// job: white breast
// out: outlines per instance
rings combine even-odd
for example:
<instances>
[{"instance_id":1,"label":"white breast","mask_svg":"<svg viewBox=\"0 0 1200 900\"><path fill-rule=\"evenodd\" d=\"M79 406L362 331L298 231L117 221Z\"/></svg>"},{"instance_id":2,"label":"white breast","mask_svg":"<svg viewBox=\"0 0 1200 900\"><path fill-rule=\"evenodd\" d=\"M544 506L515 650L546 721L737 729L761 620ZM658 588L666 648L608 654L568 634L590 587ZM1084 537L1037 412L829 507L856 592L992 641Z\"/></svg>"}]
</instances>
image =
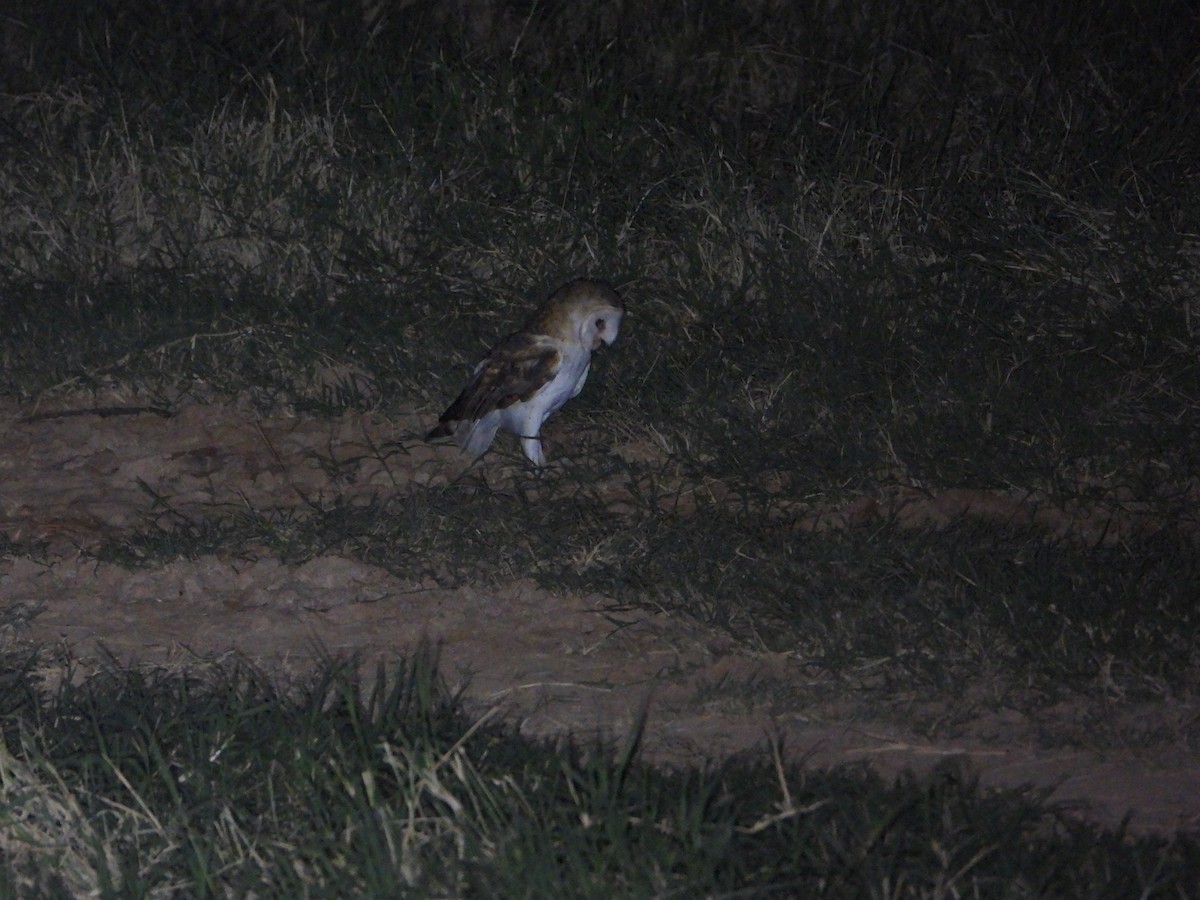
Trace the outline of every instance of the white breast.
<instances>
[{"instance_id":1,"label":"white breast","mask_svg":"<svg viewBox=\"0 0 1200 900\"><path fill-rule=\"evenodd\" d=\"M581 391L589 370L590 352L577 345L565 345L560 348L561 362L555 376L532 397L526 401L516 403L502 411L501 428L522 436L531 437L537 435L544 420Z\"/></svg>"},{"instance_id":2,"label":"white breast","mask_svg":"<svg viewBox=\"0 0 1200 900\"><path fill-rule=\"evenodd\" d=\"M546 409L546 415L558 410L569 400L580 393L586 380L590 366L590 352L578 346L572 346L562 349L562 360L559 370L554 377L539 394L539 398L544 395L543 403Z\"/></svg>"}]
</instances>

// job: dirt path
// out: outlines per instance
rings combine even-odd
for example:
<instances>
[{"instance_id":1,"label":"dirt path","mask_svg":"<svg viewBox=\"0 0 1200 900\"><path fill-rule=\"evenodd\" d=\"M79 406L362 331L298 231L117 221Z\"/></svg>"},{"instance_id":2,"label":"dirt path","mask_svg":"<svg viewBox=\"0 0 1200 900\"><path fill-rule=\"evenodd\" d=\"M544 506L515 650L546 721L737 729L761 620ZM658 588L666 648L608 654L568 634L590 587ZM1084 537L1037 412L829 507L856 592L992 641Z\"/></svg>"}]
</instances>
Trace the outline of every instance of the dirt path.
<instances>
[{"instance_id":1,"label":"dirt path","mask_svg":"<svg viewBox=\"0 0 1200 900\"><path fill-rule=\"evenodd\" d=\"M974 768L985 785L1058 785L1054 795L1094 821L1113 826L1130 813L1135 831L1200 830L1200 759L1183 749L1098 755L1046 740L1044 722L1035 727L1017 712L983 715L958 732L970 737L940 744L863 718L853 707L812 706L787 699L813 678L798 659L748 652L726 636L685 620L639 610L617 610L604 595L553 595L524 580L496 588L444 587L429 579L412 581L344 557L320 556L301 565L211 557L134 570L97 562L88 551L154 521L199 521L217 512L298 508L306 495L360 502L380 492L418 489L454 476L463 464L452 447L431 447L416 440L426 421L418 416L347 415L337 418L263 418L236 406L187 406L169 416L114 396L84 415L80 401L59 410L0 406L0 535L14 545L44 545L45 558L0 555L0 611L21 604L40 610L18 637L62 645L85 664L105 651L121 661L171 663L234 652L280 670L301 671L321 654L361 653L367 659L404 652L426 639L440 647L442 675L453 685L466 684L466 699L475 712L498 705L526 734L593 733L622 737L649 703L647 754L667 762L690 762L761 750L780 737L788 752L820 765L861 761L889 774L908 767L923 772L951 758ZM975 504L983 515L1042 515L1026 503L998 495L968 498L960 493L936 498L890 497L917 523ZM810 527L843 526L877 514L879 499L811 518ZM1200 709L1123 709L1168 727L1196 720ZM1137 529L1136 516L1117 525Z\"/></svg>"}]
</instances>

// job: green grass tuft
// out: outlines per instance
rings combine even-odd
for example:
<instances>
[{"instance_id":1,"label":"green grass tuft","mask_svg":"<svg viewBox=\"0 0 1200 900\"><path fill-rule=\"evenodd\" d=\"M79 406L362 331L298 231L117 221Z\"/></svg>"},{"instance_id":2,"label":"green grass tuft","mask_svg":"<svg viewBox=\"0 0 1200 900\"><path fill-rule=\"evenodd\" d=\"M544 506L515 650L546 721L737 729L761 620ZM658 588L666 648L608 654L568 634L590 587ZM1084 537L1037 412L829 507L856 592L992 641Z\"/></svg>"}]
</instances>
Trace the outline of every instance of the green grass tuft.
<instances>
[{"instance_id":1,"label":"green grass tuft","mask_svg":"<svg viewBox=\"0 0 1200 900\"><path fill-rule=\"evenodd\" d=\"M1183 836L1169 842L1091 830L1038 806L1034 793L984 791L949 766L925 781L904 777L891 784L856 769L815 772L742 762L706 771L662 772L639 760L637 731L622 748L530 743L491 721L466 718L438 678L429 652L364 677L351 663L330 661L286 688L241 662L187 670L109 669L85 679L65 679L50 696L32 687L36 674L7 664L5 675L31 686L4 716L0 759L0 885L6 893L187 894L617 896L746 892L841 896L953 893L1092 896L1186 892L1200 868L1196 845Z\"/></svg>"}]
</instances>

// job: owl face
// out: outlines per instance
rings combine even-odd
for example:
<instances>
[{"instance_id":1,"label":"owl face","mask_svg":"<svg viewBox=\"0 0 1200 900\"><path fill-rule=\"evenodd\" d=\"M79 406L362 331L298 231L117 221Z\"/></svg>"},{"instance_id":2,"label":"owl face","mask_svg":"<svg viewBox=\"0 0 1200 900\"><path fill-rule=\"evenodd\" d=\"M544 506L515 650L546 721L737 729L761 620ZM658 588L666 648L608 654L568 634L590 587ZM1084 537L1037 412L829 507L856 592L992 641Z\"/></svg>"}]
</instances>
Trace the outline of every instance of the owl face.
<instances>
[{"instance_id":1,"label":"owl face","mask_svg":"<svg viewBox=\"0 0 1200 900\"><path fill-rule=\"evenodd\" d=\"M604 344L610 345L616 340L624 310L620 296L605 282L578 280L565 285L554 292L547 301L526 324L523 331L544 334L555 339L577 344L592 352Z\"/></svg>"},{"instance_id":2,"label":"owl face","mask_svg":"<svg viewBox=\"0 0 1200 900\"><path fill-rule=\"evenodd\" d=\"M624 312L623 303L613 288L604 282L580 279L563 285L536 311L521 330L505 338L476 367L469 383L441 417L427 438L454 435L463 449L476 456L487 450L499 429L510 431L520 437L522 449L535 467L545 464L539 433L544 420L581 391L589 373L591 352L615 341Z\"/></svg>"}]
</instances>

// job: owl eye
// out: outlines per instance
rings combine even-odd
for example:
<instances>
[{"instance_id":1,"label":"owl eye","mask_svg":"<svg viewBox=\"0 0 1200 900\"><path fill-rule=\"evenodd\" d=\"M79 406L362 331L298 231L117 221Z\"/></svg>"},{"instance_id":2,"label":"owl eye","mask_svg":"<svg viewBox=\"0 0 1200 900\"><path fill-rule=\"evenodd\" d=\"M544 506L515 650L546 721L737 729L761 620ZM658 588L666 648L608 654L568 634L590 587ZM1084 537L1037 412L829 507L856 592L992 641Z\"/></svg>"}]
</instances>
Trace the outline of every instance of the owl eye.
<instances>
[{"instance_id":1,"label":"owl eye","mask_svg":"<svg viewBox=\"0 0 1200 900\"><path fill-rule=\"evenodd\" d=\"M598 333L602 333L605 331L606 323L603 318L596 319L596 330Z\"/></svg>"}]
</instances>

